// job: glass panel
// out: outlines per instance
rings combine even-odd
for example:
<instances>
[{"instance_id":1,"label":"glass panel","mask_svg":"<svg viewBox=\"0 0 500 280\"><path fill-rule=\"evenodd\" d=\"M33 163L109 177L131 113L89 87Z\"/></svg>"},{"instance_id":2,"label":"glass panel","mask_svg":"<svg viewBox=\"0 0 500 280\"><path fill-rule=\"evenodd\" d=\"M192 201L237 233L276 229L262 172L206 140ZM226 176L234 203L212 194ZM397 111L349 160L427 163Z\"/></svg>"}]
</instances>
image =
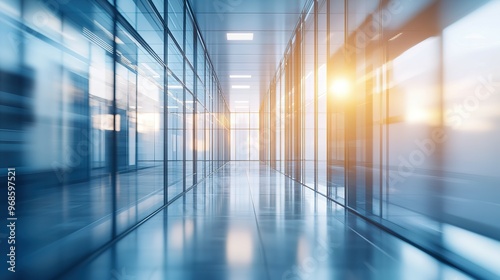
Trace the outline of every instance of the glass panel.
<instances>
[{"instance_id":1,"label":"glass panel","mask_svg":"<svg viewBox=\"0 0 500 280\"><path fill-rule=\"evenodd\" d=\"M302 87L303 109L303 121L302 140L303 144L302 159L302 182L308 186L315 187L315 135L316 131L315 122L315 108L316 104L315 81L316 70L314 69L315 65L315 57L316 53L314 24L315 19L314 4L311 8L310 13L306 16L305 27L303 31L303 50L302 59L303 63L302 76L303 82Z\"/></svg>"},{"instance_id":2,"label":"glass panel","mask_svg":"<svg viewBox=\"0 0 500 280\"><path fill-rule=\"evenodd\" d=\"M190 16L189 15L186 19L186 28L185 33L186 43L185 47L186 47L185 51L186 57L191 65L194 67L194 54L195 56L194 49L194 31L193 22Z\"/></svg>"},{"instance_id":3,"label":"glass panel","mask_svg":"<svg viewBox=\"0 0 500 280\"><path fill-rule=\"evenodd\" d=\"M18 197L24 222L19 224L18 242L25 245L18 248L23 263L30 264L22 279L55 278L133 226L177 195L209 172L225 163L230 145L228 125L229 112L223 101L215 73L201 44L202 37L194 41L193 34L199 34L190 18L188 22L188 61L184 57L184 6L187 1L116 0L117 7L112 7L114 1L105 1L98 6L95 1L26 1L0 0L0 33L5 40L0 40L0 155L0 168L15 167L22 176L22 187L30 191ZM164 9L168 9L169 36L164 38ZM47 262L40 262L40 255L47 260L57 260L57 267L47 267ZM165 42L168 46L168 70L163 66ZM113 22L115 10L119 13L119 21ZM194 44L199 46L195 54ZM197 104L193 94L200 100Z\"/></svg>"},{"instance_id":4,"label":"glass panel","mask_svg":"<svg viewBox=\"0 0 500 280\"><path fill-rule=\"evenodd\" d=\"M71 9L55 11L44 2L30 1L0 1L0 34L4 39L0 41L0 166L7 177L7 168L15 168L17 185L16 208L14 214L23 221L16 224L16 246L16 256L21 256L18 267L23 267L27 279L45 278L50 279L110 241L112 237L113 201L110 171L110 154L108 148L112 145L110 136L113 130L112 100L113 92L113 58L110 39L105 32L113 29L111 17L92 3L87 3L83 9L77 5ZM49 260L57 260L57 267L50 267L49 272L45 262L40 262L40 256ZM35 15L43 15L48 21L41 21Z\"/></svg>"},{"instance_id":5,"label":"glass panel","mask_svg":"<svg viewBox=\"0 0 500 280\"><path fill-rule=\"evenodd\" d=\"M117 9L127 20L134 28L140 32L140 36L144 39L159 57L163 60L164 50L164 43L163 45L164 32L163 25L160 18L159 19L149 4L141 2L146 0L140 0L139 2L132 0L117 0ZM116 40L118 44L123 44L124 42L120 40Z\"/></svg>"},{"instance_id":6,"label":"glass panel","mask_svg":"<svg viewBox=\"0 0 500 280\"><path fill-rule=\"evenodd\" d=\"M164 94L163 81L164 70L142 47L135 44L129 39L131 35L118 26L118 38L125 44L118 44L118 51L122 54L116 66L116 93L117 115L116 123L119 128L116 135L117 143L117 165L119 173L117 181L117 232L121 232L138 222L163 204L163 136L163 98Z\"/></svg>"},{"instance_id":7,"label":"glass panel","mask_svg":"<svg viewBox=\"0 0 500 280\"><path fill-rule=\"evenodd\" d=\"M499 259L500 247L500 225L497 217L500 194L500 177L497 167L499 162L500 150L497 140L500 134L499 116L500 97L499 93L500 85L500 36L494 29L500 22L498 15L500 11L500 1L490 1L444 29L443 33L444 95L444 135L437 129L420 142L425 153L439 153L438 146L444 145L442 157L444 168L442 175L443 188L440 194L442 197L440 210L444 222L451 224L442 228L446 247L471 260L490 271L500 275L500 269L494 260ZM477 251L467 242L462 242L463 238L473 238L475 244L490 244ZM444 8L445 14L451 15L457 12L457 8L450 5Z\"/></svg>"},{"instance_id":8,"label":"glass panel","mask_svg":"<svg viewBox=\"0 0 500 280\"><path fill-rule=\"evenodd\" d=\"M205 139L206 139L205 132L205 109L198 103L198 110L196 116L197 129L196 142L196 150L197 156L196 167L198 176L197 177L198 181L205 176L205 154L206 146Z\"/></svg>"},{"instance_id":9,"label":"glass panel","mask_svg":"<svg viewBox=\"0 0 500 280\"><path fill-rule=\"evenodd\" d=\"M259 142L260 144L259 137L259 131L254 129L250 130L249 131L249 160L259 160Z\"/></svg>"},{"instance_id":10,"label":"glass panel","mask_svg":"<svg viewBox=\"0 0 500 280\"><path fill-rule=\"evenodd\" d=\"M184 0L168 0L168 28L172 34L174 39L181 48L182 50L183 46L184 34L183 30L184 26Z\"/></svg>"},{"instance_id":11,"label":"glass panel","mask_svg":"<svg viewBox=\"0 0 500 280\"><path fill-rule=\"evenodd\" d=\"M186 62L186 69L185 84L187 88L190 92L194 93L195 89L194 87L195 77L194 69Z\"/></svg>"},{"instance_id":12,"label":"glass panel","mask_svg":"<svg viewBox=\"0 0 500 280\"><path fill-rule=\"evenodd\" d=\"M185 117L185 125L186 123L185 132L185 149L186 153L185 164L185 180L186 188L191 187L194 183L194 154L195 150L194 123L195 119L194 102L194 97L190 93L186 92L185 107L186 112Z\"/></svg>"},{"instance_id":13,"label":"glass panel","mask_svg":"<svg viewBox=\"0 0 500 280\"><path fill-rule=\"evenodd\" d=\"M184 169L183 161L184 159L184 90L178 81L171 77L168 77L168 104L167 108L168 116L167 147L168 162L167 167L168 185L168 199L170 200L183 191Z\"/></svg>"},{"instance_id":14,"label":"glass panel","mask_svg":"<svg viewBox=\"0 0 500 280\"><path fill-rule=\"evenodd\" d=\"M184 60L181 52L173 42L172 36L168 36L168 67L172 74L176 76L178 79L182 80L183 74L184 64L183 62Z\"/></svg>"}]
</instances>

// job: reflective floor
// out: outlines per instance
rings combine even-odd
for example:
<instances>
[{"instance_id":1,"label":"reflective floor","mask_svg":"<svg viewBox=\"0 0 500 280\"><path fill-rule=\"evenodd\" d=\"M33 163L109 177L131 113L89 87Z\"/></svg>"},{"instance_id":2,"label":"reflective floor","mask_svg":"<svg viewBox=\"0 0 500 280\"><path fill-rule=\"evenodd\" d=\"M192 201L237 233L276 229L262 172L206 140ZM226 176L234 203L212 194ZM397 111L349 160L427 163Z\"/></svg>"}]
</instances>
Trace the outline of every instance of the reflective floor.
<instances>
[{"instance_id":1,"label":"reflective floor","mask_svg":"<svg viewBox=\"0 0 500 280\"><path fill-rule=\"evenodd\" d=\"M93 260L64 275L67 279L316 279L468 279L469 277L344 210L336 204L258 163L234 162L229 164L118 242Z\"/></svg>"}]
</instances>

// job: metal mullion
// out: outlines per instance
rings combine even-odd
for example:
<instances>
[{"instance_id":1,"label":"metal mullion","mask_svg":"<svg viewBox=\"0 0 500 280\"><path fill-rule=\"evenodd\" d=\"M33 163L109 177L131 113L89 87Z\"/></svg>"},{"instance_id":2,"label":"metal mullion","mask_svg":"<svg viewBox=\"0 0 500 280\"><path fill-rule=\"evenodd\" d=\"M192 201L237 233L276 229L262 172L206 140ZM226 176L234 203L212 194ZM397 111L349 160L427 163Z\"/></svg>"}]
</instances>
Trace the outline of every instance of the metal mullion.
<instances>
[{"instance_id":1,"label":"metal mullion","mask_svg":"<svg viewBox=\"0 0 500 280\"><path fill-rule=\"evenodd\" d=\"M194 68L194 73L193 77L194 81L193 90L193 99L194 103L193 110L193 115L192 119L193 123L193 167L194 179L193 183L196 183L198 178L197 171L197 160L198 156L197 141L197 128L198 126L196 117L198 113L197 110L197 102L198 104L197 93L198 89L197 87L198 83L197 62L198 58L197 47L197 42L195 34L197 34L197 30L193 29L193 38L194 38L193 42L194 62L195 67Z\"/></svg>"},{"instance_id":2,"label":"metal mullion","mask_svg":"<svg viewBox=\"0 0 500 280\"><path fill-rule=\"evenodd\" d=\"M116 85L117 81L116 77L117 63L117 43L114 39L112 43L113 51L113 98L112 105L113 125L112 137L111 150L111 186L112 194L111 192L112 200L112 238L117 237L117 219L115 214L117 211L117 163L118 165L117 156L118 155L117 134L116 119L117 107L116 96L117 98ZM113 8L113 14L112 12L113 20L113 38L116 38L117 34L117 10ZM116 7L117 0L114 0L113 3Z\"/></svg>"},{"instance_id":3,"label":"metal mullion","mask_svg":"<svg viewBox=\"0 0 500 280\"><path fill-rule=\"evenodd\" d=\"M186 36L186 1L188 0L184 0L183 13L183 51L180 53L183 53L183 85L184 83L183 90L183 191L186 191L186 135L187 137L186 130L186 88L185 84L186 80L186 60L185 56Z\"/></svg>"},{"instance_id":4,"label":"metal mullion","mask_svg":"<svg viewBox=\"0 0 500 280\"><path fill-rule=\"evenodd\" d=\"M164 111L163 109L164 115L164 169L163 167L164 175L164 205L167 205L168 201L168 185L169 181L168 172L168 156L169 148L168 133L169 129L168 124L169 117L168 104L169 99L168 92L168 67L165 66L164 68ZM167 21L164 19L164 46L164 61L167 66L168 64L168 44L169 40L168 35ZM165 16L168 16L168 5L164 5L164 12Z\"/></svg>"},{"instance_id":5,"label":"metal mullion","mask_svg":"<svg viewBox=\"0 0 500 280\"><path fill-rule=\"evenodd\" d=\"M305 143L306 138L304 133L301 131L305 131L304 126L306 116L304 115L306 106L305 97L305 84L302 80L305 64L305 43L303 39L305 32L305 22L307 14L302 16L302 22L300 30L299 28L300 35L298 43L299 48L298 51L299 60L300 64L298 65L297 70L295 77L296 82L299 86L296 88L300 89L295 93L299 95L296 100L301 101L297 104L301 104L297 108L301 110L298 113L298 125L297 134L300 135L300 148L298 148L298 152L299 156L297 159L300 164L300 170L301 175L305 174L304 170L306 165L305 152L303 148ZM304 183L302 176L301 176L298 181Z\"/></svg>"},{"instance_id":6,"label":"metal mullion","mask_svg":"<svg viewBox=\"0 0 500 280\"><path fill-rule=\"evenodd\" d=\"M168 27L168 24L167 27L167 33L172 39L172 43L179 49L181 54L183 53L182 47L177 41Z\"/></svg>"},{"instance_id":7,"label":"metal mullion","mask_svg":"<svg viewBox=\"0 0 500 280\"><path fill-rule=\"evenodd\" d=\"M247 112L248 116L248 139L252 139L250 138L251 134L250 119L251 116L250 111ZM251 157L251 144L249 140L248 142L248 150L249 154L248 155L248 159L246 160L250 161Z\"/></svg>"},{"instance_id":8,"label":"metal mullion","mask_svg":"<svg viewBox=\"0 0 500 280\"><path fill-rule=\"evenodd\" d=\"M349 173L348 171L349 167L349 158L348 160L349 152L349 146L348 139L349 141L348 130L348 108L344 108L344 114L343 112L344 118L344 195L345 205L348 206L349 204L349 194L348 187L349 177L348 179ZM344 53L347 53L348 31L348 0L344 0ZM347 59L344 55L344 66Z\"/></svg>"},{"instance_id":9,"label":"metal mullion","mask_svg":"<svg viewBox=\"0 0 500 280\"><path fill-rule=\"evenodd\" d=\"M186 0L185 2L185 6L184 13L185 11L184 22L186 19L186 11L187 13L188 11L191 16L193 25L193 29L199 31L199 26L196 19L193 15L192 9L190 5ZM200 40L202 44L204 49L204 53L206 54L207 61L213 70L213 64L209 55L206 49L206 44L203 38L200 35ZM220 82L217 76L218 75L212 74L212 77L216 80L216 84L220 86ZM222 99L226 107L228 107L227 101L226 101L225 97L221 94L220 96ZM215 93L219 95L219 92L218 91ZM185 26L184 28L184 33L185 31ZM185 35L184 38L185 40Z\"/></svg>"},{"instance_id":10,"label":"metal mullion","mask_svg":"<svg viewBox=\"0 0 500 280\"><path fill-rule=\"evenodd\" d=\"M302 55L303 47L302 49L304 22L305 17L304 14L301 18L301 26L299 31L297 34L295 54L296 61L294 69L294 73L293 77L295 85L295 94L294 98L295 100L294 109L296 109L297 116L295 123L295 133L296 139L300 139L295 144L295 159L296 163L295 170L296 172L295 177L300 183L302 180L302 158L303 160L302 151L302 147L303 141L301 141L303 135L302 130L303 125L302 122L302 105L301 107L302 99L302 84L301 77L303 64L302 61Z\"/></svg>"},{"instance_id":11,"label":"metal mullion","mask_svg":"<svg viewBox=\"0 0 500 280\"><path fill-rule=\"evenodd\" d=\"M146 42L140 35L135 28L133 28L130 24L124 17L117 9L117 0L113 0L113 3L109 3L108 1L104 0L97 0L96 2L100 5L103 10L107 12L113 16L113 29L117 23L120 23L126 31L130 33L133 38L144 48L145 48L148 53L156 60L157 60L160 65L166 66L162 60L150 46ZM117 36L117 32L113 34L115 39ZM115 45L116 41L115 43L113 39L113 45Z\"/></svg>"},{"instance_id":12,"label":"metal mullion","mask_svg":"<svg viewBox=\"0 0 500 280\"><path fill-rule=\"evenodd\" d=\"M326 103L326 131L325 135L327 139L326 140L326 153L327 151L326 160L326 177L327 197L331 197L331 191L330 182L331 176L330 167L332 163L331 158L332 149L331 144L332 132L330 128L332 124L331 115L332 113L330 104L331 98L328 92L330 85L329 79L330 75L330 66L329 68L330 60L330 32L331 32L330 28L331 20L330 22L331 6L331 0L325 0L327 5L326 10L326 34L327 32L326 41Z\"/></svg>"},{"instance_id":13,"label":"metal mullion","mask_svg":"<svg viewBox=\"0 0 500 280\"><path fill-rule=\"evenodd\" d=\"M149 5L155 16L154 18L152 19L157 21L156 23L163 26L165 30L166 27L165 20L166 19L162 19L162 17L156 6L152 1L153 0L144 0L142 1L146 1ZM164 5L164 14L167 15L168 15L168 10L167 12L168 5ZM166 0L165 2L167 2Z\"/></svg>"},{"instance_id":14,"label":"metal mullion","mask_svg":"<svg viewBox=\"0 0 500 280\"><path fill-rule=\"evenodd\" d=\"M318 120L318 1L314 0L314 189L317 190L318 180Z\"/></svg>"},{"instance_id":15,"label":"metal mullion","mask_svg":"<svg viewBox=\"0 0 500 280\"><path fill-rule=\"evenodd\" d=\"M184 83L175 73L171 72L170 75L172 77L176 80L175 81L182 85L183 87L187 87L186 86ZM170 70L168 67L167 70Z\"/></svg>"},{"instance_id":16,"label":"metal mullion","mask_svg":"<svg viewBox=\"0 0 500 280\"><path fill-rule=\"evenodd\" d=\"M113 12L117 13L115 23L117 22L121 24L126 31L131 34L131 35L148 53L150 55L160 64L163 66L167 66L164 62L162 58L157 54L142 37L137 31L136 29L132 27L128 21L117 11L116 7L117 6L113 7L112 6ZM117 34L115 34L116 38Z\"/></svg>"}]
</instances>

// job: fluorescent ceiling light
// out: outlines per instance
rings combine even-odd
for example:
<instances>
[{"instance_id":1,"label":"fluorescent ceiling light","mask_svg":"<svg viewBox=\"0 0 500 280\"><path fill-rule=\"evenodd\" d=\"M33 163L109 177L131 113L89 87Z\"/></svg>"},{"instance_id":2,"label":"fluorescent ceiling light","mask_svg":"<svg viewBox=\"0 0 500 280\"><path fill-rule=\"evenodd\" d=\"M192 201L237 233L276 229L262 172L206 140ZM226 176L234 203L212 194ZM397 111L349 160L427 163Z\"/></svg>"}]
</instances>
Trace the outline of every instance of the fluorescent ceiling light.
<instances>
[{"instance_id":1,"label":"fluorescent ceiling light","mask_svg":"<svg viewBox=\"0 0 500 280\"><path fill-rule=\"evenodd\" d=\"M194 101L186 101L186 103L194 103Z\"/></svg>"},{"instance_id":2,"label":"fluorescent ceiling light","mask_svg":"<svg viewBox=\"0 0 500 280\"><path fill-rule=\"evenodd\" d=\"M180 85L169 85L168 88L171 89L181 89L184 88Z\"/></svg>"},{"instance_id":3,"label":"fluorescent ceiling light","mask_svg":"<svg viewBox=\"0 0 500 280\"><path fill-rule=\"evenodd\" d=\"M240 109L248 109L248 106L235 106L235 108Z\"/></svg>"},{"instance_id":4,"label":"fluorescent ceiling light","mask_svg":"<svg viewBox=\"0 0 500 280\"><path fill-rule=\"evenodd\" d=\"M230 75L230 78L250 78L253 76L249 75Z\"/></svg>"},{"instance_id":5,"label":"fluorescent ceiling light","mask_svg":"<svg viewBox=\"0 0 500 280\"><path fill-rule=\"evenodd\" d=\"M253 33L227 33L227 40L231 41L232 40L244 40L246 41L253 40Z\"/></svg>"},{"instance_id":6,"label":"fluorescent ceiling light","mask_svg":"<svg viewBox=\"0 0 500 280\"><path fill-rule=\"evenodd\" d=\"M251 87L248 85L234 85L233 84L232 89L248 89Z\"/></svg>"},{"instance_id":7,"label":"fluorescent ceiling light","mask_svg":"<svg viewBox=\"0 0 500 280\"><path fill-rule=\"evenodd\" d=\"M235 101L236 104L246 104L249 102L247 101Z\"/></svg>"}]
</instances>

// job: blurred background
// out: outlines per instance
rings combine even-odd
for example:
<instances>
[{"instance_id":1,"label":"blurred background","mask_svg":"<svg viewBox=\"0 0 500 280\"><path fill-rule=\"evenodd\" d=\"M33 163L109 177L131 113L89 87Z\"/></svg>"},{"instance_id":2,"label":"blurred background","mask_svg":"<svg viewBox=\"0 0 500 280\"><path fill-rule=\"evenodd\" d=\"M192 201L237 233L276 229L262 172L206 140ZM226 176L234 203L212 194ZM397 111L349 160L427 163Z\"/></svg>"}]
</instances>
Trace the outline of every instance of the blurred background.
<instances>
[{"instance_id":1,"label":"blurred background","mask_svg":"<svg viewBox=\"0 0 500 280\"><path fill-rule=\"evenodd\" d=\"M391 1L332 0L328 1L311 1L306 7L260 109L261 158L271 166L370 220L438 256L476 271L489 271L482 277L493 278L500 276L500 219L500 145L500 34L494 30L500 22L497 14L500 10L500 1L395 0Z\"/></svg>"},{"instance_id":2,"label":"blurred background","mask_svg":"<svg viewBox=\"0 0 500 280\"><path fill-rule=\"evenodd\" d=\"M7 182L7 168L16 168L17 264L26 277L53 276L72 267L177 198L229 161L260 161L439 258L482 278L500 277L500 32L500 0L351 0L314 0L299 2L303 12L296 15L298 22L277 64L275 74L252 96L260 105L234 111L219 81L216 63L212 63L196 20L202 1L162 0L0 0L0 181ZM0 219L7 219L7 185L2 182ZM7 251L7 228L0 229L1 251Z\"/></svg>"},{"instance_id":3,"label":"blurred background","mask_svg":"<svg viewBox=\"0 0 500 280\"><path fill-rule=\"evenodd\" d=\"M54 276L100 248L190 188L229 159L229 111L198 31L194 29L192 15L186 15L189 32L182 31L186 8L183 1L155 2L126 0L114 1L36 0L0 0L0 162L2 182L7 182L7 168L16 168L17 267L23 279ZM3 221L7 216L7 185L2 183L0 215ZM4 225L0 231L2 235L1 252L7 252L7 229ZM6 264L7 256L2 253L2 263ZM2 268L2 275L9 272Z\"/></svg>"}]
</instances>

